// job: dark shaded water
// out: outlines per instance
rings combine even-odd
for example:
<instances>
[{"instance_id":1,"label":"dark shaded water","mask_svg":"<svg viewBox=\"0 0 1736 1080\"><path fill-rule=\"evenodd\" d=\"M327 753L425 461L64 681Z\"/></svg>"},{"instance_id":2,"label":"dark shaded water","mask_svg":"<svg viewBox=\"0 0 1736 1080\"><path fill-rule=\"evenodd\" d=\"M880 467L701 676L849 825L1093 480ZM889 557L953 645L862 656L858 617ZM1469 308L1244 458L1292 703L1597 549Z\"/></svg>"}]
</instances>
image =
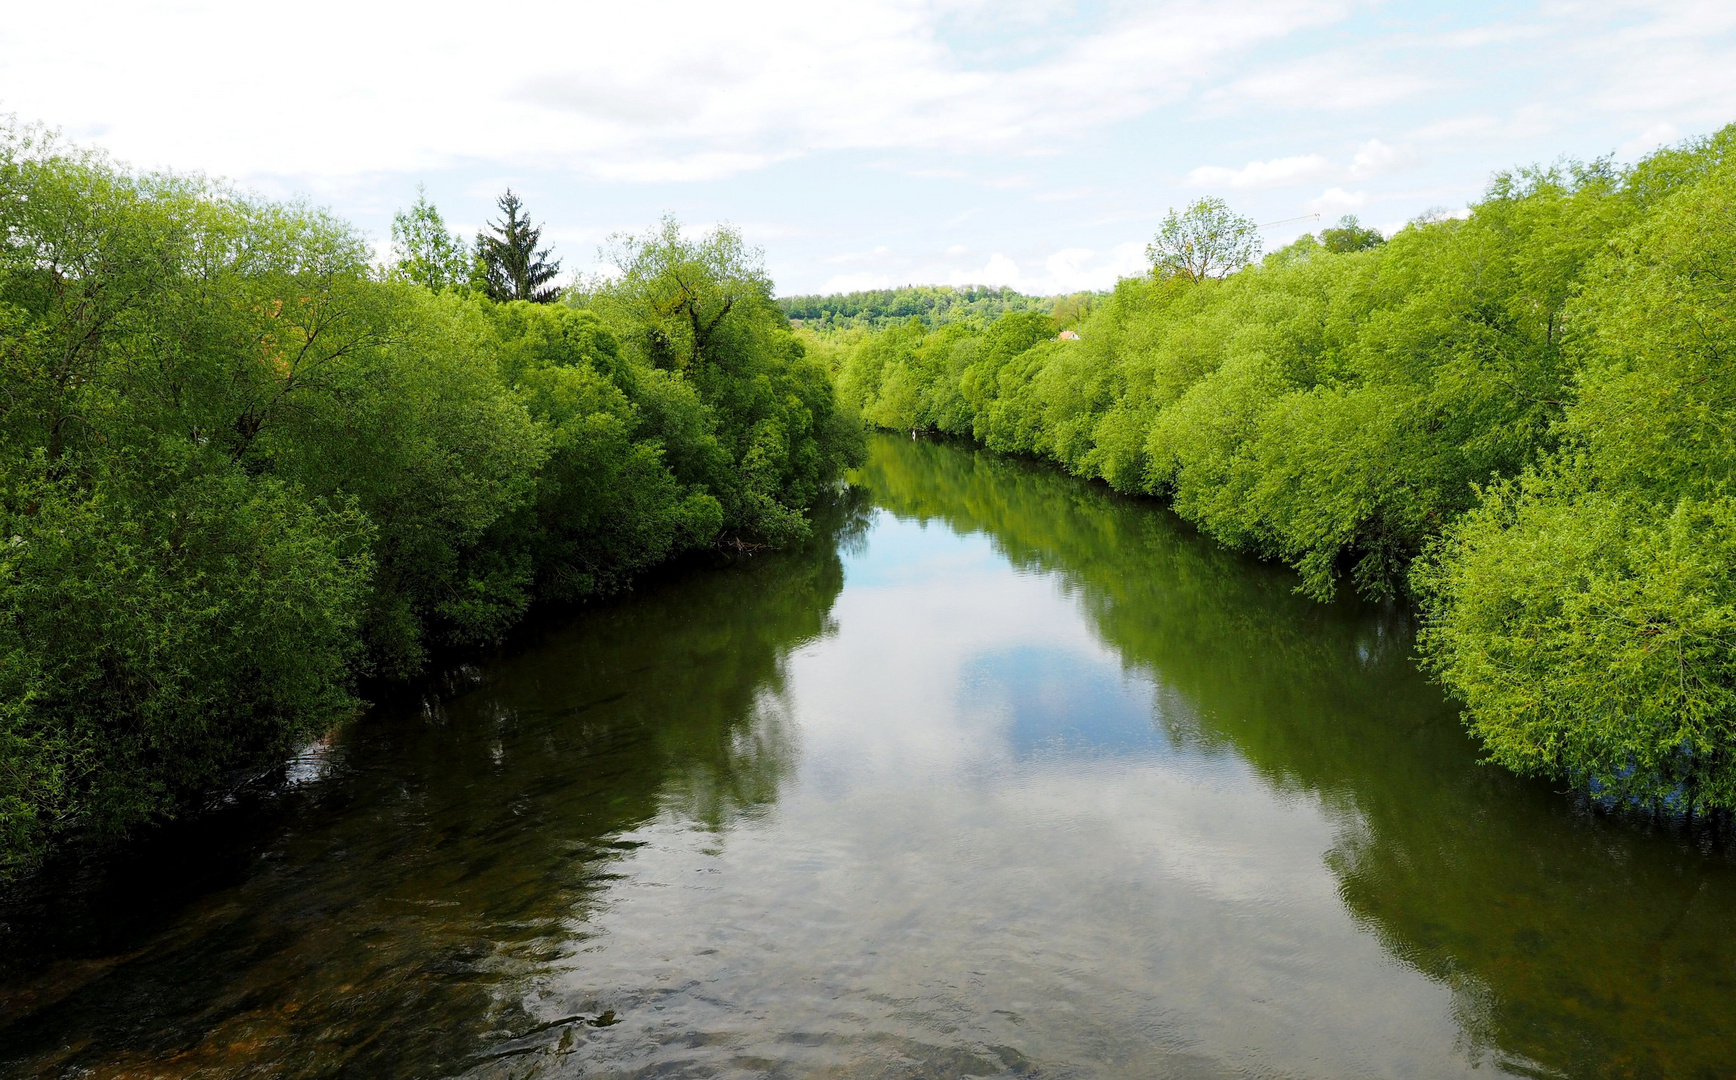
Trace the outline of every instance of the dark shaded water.
<instances>
[{"instance_id":1,"label":"dark shaded water","mask_svg":"<svg viewBox=\"0 0 1736 1080\"><path fill-rule=\"evenodd\" d=\"M1711 836L1595 815L1547 789L1479 766L1450 709L1410 665L1410 628L1398 612L1295 598L1290 575L1224 554L1159 511L1044 470L936 444L879 438L857 484L809 549L670 576L370 715L293 765L282 787L165 834L131 863L48 880L0 937L0 1072L24 1076L1439 1076L1478 1071L1540 1076L1725 1076L1736 1072L1736 864Z\"/></svg>"}]
</instances>

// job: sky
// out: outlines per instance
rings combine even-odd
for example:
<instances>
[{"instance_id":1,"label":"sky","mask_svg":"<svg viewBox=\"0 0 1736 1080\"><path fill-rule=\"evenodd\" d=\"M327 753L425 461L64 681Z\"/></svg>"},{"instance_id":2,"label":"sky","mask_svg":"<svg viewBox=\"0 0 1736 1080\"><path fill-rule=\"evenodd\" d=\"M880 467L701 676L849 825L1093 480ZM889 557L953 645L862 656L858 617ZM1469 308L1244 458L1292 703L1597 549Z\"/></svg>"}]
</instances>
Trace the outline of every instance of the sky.
<instances>
[{"instance_id":1,"label":"sky","mask_svg":"<svg viewBox=\"0 0 1736 1080\"><path fill-rule=\"evenodd\" d=\"M1004 284L1036 295L1102 288L1145 268L1144 247L1169 209L1214 195L1261 224L1267 251L1350 213L1389 233L1418 215L1463 212L1501 168L1611 155L1621 162L1736 121L1736 4L1726 0L1405 3L1328 0L1109 3L967 0L524 2L508 6L321 0L282 4L92 0L76 8L16 4L0 22L0 111L107 150L135 167L209 173L270 197L301 197L345 216L386 251L392 213L414 201L419 183L456 231L472 236L507 186L520 193L569 273L608 272L601 248L611 234L642 231L669 212L696 233L727 222L761 249L781 295L917 284Z\"/></svg>"}]
</instances>

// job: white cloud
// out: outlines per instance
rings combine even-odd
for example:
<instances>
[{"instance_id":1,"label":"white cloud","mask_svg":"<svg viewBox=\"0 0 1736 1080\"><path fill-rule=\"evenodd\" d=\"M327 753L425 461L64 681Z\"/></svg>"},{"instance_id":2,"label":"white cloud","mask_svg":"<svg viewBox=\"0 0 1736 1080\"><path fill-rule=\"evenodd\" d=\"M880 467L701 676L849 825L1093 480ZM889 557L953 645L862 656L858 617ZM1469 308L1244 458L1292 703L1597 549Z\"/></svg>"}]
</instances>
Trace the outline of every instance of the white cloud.
<instances>
[{"instance_id":1,"label":"white cloud","mask_svg":"<svg viewBox=\"0 0 1736 1080\"><path fill-rule=\"evenodd\" d=\"M1535 143L1547 138L1571 117L1571 111L1560 106L1533 103L1519 107L1503 118L1484 114L1455 117L1420 126L1409 132L1407 137L1422 142L1445 143L1461 143L1472 140Z\"/></svg>"},{"instance_id":2,"label":"white cloud","mask_svg":"<svg viewBox=\"0 0 1736 1080\"><path fill-rule=\"evenodd\" d=\"M1682 136L1681 130L1671 123L1665 122L1649 126L1634 138L1623 143L1617 148L1616 155L1619 159L1630 160L1643 156L1663 146L1677 142Z\"/></svg>"},{"instance_id":3,"label":"white cloud","mask_svg":"<svg viewBox=\"0 0 1736 1080\"><path fill-rule=\"evenodd\" d=\"M1398 219L1433 203L1464 205L1500 167L1617 149L1624 160L1736 119L1736 6L1725 0L1544 0L1491 14L1471 6L1427 12L1357 0L1157 0L1091 5L1061 0L838 0L822 13L796 0L746 0L736 6L657 0L631 5L535 0L514 10L526 49L484 48L477 7L448 0L304 0L287 9L192 0L95 0L80 7L76 35L56 6L13 4L0 21L0 109L51 123L139 165L225 173L271 197L311 194L378 235L420 179L465 235L493 213L492 196L509 184L526 196L573 269L595 237L624 222L641 229L666 209L690 221L732 217L784 222L789 232L745 231L768 248L783 287L810 292L835 273L900 283L990 272L1015 277L1019 288L1052 292L1099 283L1117 248L1149 234L1162 210L1216 188L1258 221L1290 219L1308 205ZM832 263L833 252L870 253L887 243L908 254Z\"/></svg>"},{"instance_id":4,"label":"white cloud","mask_svg":"<svg viewBox=\"0 0 1736 1080\"><path fill-rule=\"evenodd\" d=\"M879 245L872 249L861 251L837 253L824 257L823 261L832 264L867 263L885 263L893 254L892 248L884 245Z\"/></svg>"},{"instance_id":5,"label":"white cloud","mask_svg":"<svg viewBox=\"0 0 1736 1080\"><path fill-rule=\"evenodd\" d=\"M598 179L625 183L700 182L725 178L742 172L754 170L798 156L793 150L780 153L763 154L720 152L699 152L676 157L626 157L619 160L601 160L588 165L588 171Z\"/></svg>"},{"instance_id":6,"label":"white cloud","mask_svg":"<svg viewBox=\"0 0 1736 1080\"><path fill-rule=\"evenodd\" d=\"M944 276L946 283L956 286L973 284L1010 287L1029 295L1048 295L1112 288L1118 279L1145 271L1147 267L1143 243L1130 241L1105 249L1073 247L1061 249L1041 258L1041 270L1034 269L1040 260L1031 259L1022 264L1003 253L994 253L983 265L949 269Z\"/></svg>"},{"instance_id":7,"label":"white cloud","mask_svg":"<svg viewBox=\"0 0 1736 1080\"><path fill-rule=\"evenodd\" d=\"M1377 139L1372 139L1363 145L1354 156L1347 174L1351 179L1363 179L1403 168L1414 160L1414 154L1407 148L1390 146Z\"/></svg>"},{"instance_id":8,"label":"white cloud","mask_svg":"<svg viewBox=\"0 0 1736 1080\"><path fill-rule=\"evenodd\" d=\"M892 288L892 280L887 274L862 273L835 275L827 279L819 291L823 293L843 293Z\"/></svg>"},{"instance_id":9,"label":"white cloud","mask_svg":"<svg viewBox=\"0 0 1736 1080\"><path fill-rule=\"evenodd\" d=\"M1144 272L1148 267L1143 243L1130 240L1106 251L1078 248L1065 249L1050 256L1045 261L1046 286L1042 291L1046 293L1060 293L1111 288L1119 278Z\"/></svg>"},{"instance_id":10,"label":"white cloud","mask_svg":"<svg viewBox=\"0 0 1736 1080\"><path fill-rule=\"evenodd\" d=\"M1352 193L1341 187L1332 187L1307 204L1309 210L1324 215L1340 214L1361 208L1367 201L1367 193L1360 191Z\"/></svg>"},{"instance_id":11,"label":"white cloud","mask_svg":"<svg viewBox=\"0 0 1736 1080\"><path fill-rule=\"evenodd\" d=\"M1340 54L1309 57L1243 77L1211 96L1223 103L1256 102L1291 109L1357 109L1389 103L1436 87L1436 80L1413 69L1372 70L1358 57Z\"/></svg>"},{"instance_id":12,"label":"white cloud","mask_svg":"<svg viewBox=\"0 0 1736 1080\"><path fill-rule=\"evenodd\" d=\"M1239 190L1285 187L1308 182L1333 170L1330 163L1323 155L1311 154L1263 161L1251 161L1240 169L1211 166L1196 168L1189 175L1190 180L1203 186L1229 188Z\"/></svg>"},{"instance_id":13,"label":"white cloud","mask_svg":"<svg viewBox=\"0 0 1736 1080\"><path fill-rule=\"evenodd\" d=\"M1471 115L1451 118L1432 122L1417 128L1409 133L1409 137L1422 141L1444 141L1482 135L1495 131L1500 124L1495 118L1485 115Z\"/></svg>"},{"instance_id":14,"label":"white cloud","mask_svg":"<svg viewBox=\"0 0 1736 1080\"><path fill-rule=\"evenodd\" d=\"M1300 186L1324 179L1362 180L1400 169L1414 161L1415 155L1408 147L1395 147L1372 138L1358 149L1348 165L1338 165L1318 153L1251 162L1239 169L1211 166L1198 167L1187 174L1190 181L1203 187L1239 190L1261 190Z\"/></svg>"},{"instance_id":15,"label":"white cloud","mask_svg":"<svg viewBox=\"0 0 1736 1080\"><path fill-rule=\"evenodd\" d=\"M1010 66L976 64L939 32L948 6L920 0L836 0L821 19L800 0L766 0L753 9L680 0L624 5L540 3L515 8L515 25L531 29L537 49L479 48L476 7L445 0L416 4L307 0L287 19L281 9L198 0L98 0L81 8L79 34L65 33L64 13L46 4L9 10L0 31L0 98L12 109L65 126L74 137L95 135L126 159L240 175L341 175L448 168L479 161L552 166L619 182L704 181L827 149L926 148L1038 151L1178 99L1201 79L1223 74L1249 47L1345 16L1349 0L1172 0L1122 14Z\"/></svg>"},{"instance_id":16,"label":"white cloud","mask_svg":"<svg viewBox=\"0 0 1736 1080\"><path fill-rule=\"evenodd\" d=\"M1573 70L1594 76L1576 80L1580 106L1639 115L1673 114L1679 122L1723 124L1736 115L1736 72L1729 37L1736 28L1736 5L1692 0L1658 4L1606 0L1599 2L1553 4L1550 9L1561 22L1594 26L1597 32L1567 42L1566 57Z\"/></svg>"},{"instance_id":17,"label":"white cloud","mask_svg":"<svg viewBox=\"0 0 1736 1080\"><path fill-rule=\"evenodd\" d=\"M1501 45L1545 39L1550 36L1550 28L1541 24L1497 23L1430 37L1430 41L1438 46L1461 49L1481 49L1493 45Z\"/></svg>"},{"instance_id":18,"label":"white cloud","mask_svg":"<svg viewBox=\"0 0 1736 1080\"><path fill-rule=\"evenodd\" d=\"M1024 291L1024 277L1017 263L1006 255L997 252L991 255L986 264L978 268L952 271L948 276L948 284L959 286L967 285L1008 286Z\"/></svg>"}]
</instances>

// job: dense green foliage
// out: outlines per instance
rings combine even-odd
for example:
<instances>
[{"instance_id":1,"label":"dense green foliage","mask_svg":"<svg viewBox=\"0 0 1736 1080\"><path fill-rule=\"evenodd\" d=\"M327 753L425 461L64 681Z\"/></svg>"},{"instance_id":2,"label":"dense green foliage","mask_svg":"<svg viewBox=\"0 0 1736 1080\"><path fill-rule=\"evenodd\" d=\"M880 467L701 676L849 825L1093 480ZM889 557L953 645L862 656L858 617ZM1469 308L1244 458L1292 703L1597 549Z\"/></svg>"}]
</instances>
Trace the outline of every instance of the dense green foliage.
<instances>
[{"instance_id":1,"label":"dense green foliage","mask_svg":"<svg viewBox=\"0 0 1736 1080\"><path fill-rule=\"evenodd\" d=\"M619 334L623 364L667 435L669 464L679 478L706 486L722 503L722 527L779 543L805 535L808 527L798 510L812 504L822 487L862 451L860 420L837 408L826 366L810 357L771 298L772 287L762 268L763 255L730 229L720 229L698 243L683 240L678 223L668 218L643 237L615 237L612 260L622 274L571 300L592 305Z\"/></svg>"},{"instance_id":2,"label":"dense green foliage","mask_svg":"<svg viewBox=\"0 0 1736 1080\"><path fill-rule=\"evenodd\" d=\"M553 248L539 248L542 228L532 225L520 198L509 188L496 201L502 217L477 234L475 241L475 264L478 280L474 282L489 299L502 302L521 300L538 303L550 303L560 298L562 290L553 282L559 272L560 260L549 260Z\"/></svg>"},{"instance_id":3,"label":"dense green foliage","mask_svg":"<svg viewBox=\"0 0 1736 1080\"><path fill-rule=\"evenodd\" d=\"M1356 215L1343 215L1335 226L1322 230L1319 237L1321 244L1330 251L1342 254L1375 247L1385 242L1385 238L1379 230L1363 226Z\"/></svg>"},{"instance_id":4,"label":"dense green foliage","mask_svg":"<svg viewBox=\"0 0 1736 1080\"><path fill-rule=\"evenodd\" d=\"M837 295L817 295L780 298L777 303L782 312L803 327L820 332L851 329L878 330L914 317L931 329L959 321L983 323L1010 312L1051 311L1059 299L1027 296L1008 288L932 286L907 286L894 289L874 290Z\"/></svg>"},{"instance_id":5,"label":"dense green foliage","mask_svg":"<svg viewBox=\"0 0 1736 1080\"><path fill-rule=\"evenodd\" d=\"M466 283L472 276L474 256L457 234L450 231L438 210L427 198L425 188L419 186L417 198L412 206L395 214L391 228L392 276L417 284L436 292Z\"/></svg>"},{"instance_id":6,"label":"dense green foliage","mask_svg":"<svg viewBox=\"0 0 1736 1080\"><path fill-rule=\"evenodd\" d=\"M0 872L31 863L55 836L74 828L111 838L196 800L226 777L351 714L357 673L414 673L432 646L494 640L538 597L571 600L614 590L647 565L724 535L756 542L801 534L806 506L859 448L860 431L835 408L829 379L790 333L753 254L728 232L688 245L669 229L632 246L625 278L590 295L596 311L560 304L498 303L455 283L442 260L384 275L368 264L366 242L348 226L308 207L258 201L197 178L131 174L101 158L12 131L0 139L0 664ZM670 317L660 298L682 289L731 297L675 364L647 351L647 331ZM424 206L402 222L431 251L439 216Z\"/></svg>"},{"instance_id":7,"label":"dense green foliage","mask_svg":"<svg viewBox=\"0 0 1736 1080\"><path fill-rule=\"evenodd\" d=\"M967 435L995 450L1042 457L1126 491L1159 495L1221 542L1294 565L1308 594L1327 598L1346 577L1374 598L1416 591L1430 622L1422 645L1496 762L1649 803L1736 807L1736 672L1730 664L1733 585L1731 466L1736 463L1736 407L1723 366L1730 339L1736 129L1619 171L1604 163L1501 174L1468 218L1416 223L1381 244L1348 222L1223 278L1174 270L1123 281L1067 341L1043 314L1007 315L985 327L907 322L850 345L839 359L841 393L876 425Z\"/></svg>"},{"instance_id":8,"label":"dense green foliage","mask_svg":"<svg viewBox=\"0 0 1736 1080\"><path fill-rule=\"evenodd\" d=\"M1650 801L1736 807L1736 381L1736 160L1730 155L1735 129L1691 152L1667 152L1641 166L1627 184L1632 210L1589 265L1564 308L1574 391L1557 427L1561 446L1538 463L1485 489L1480 504L1437 543L1416 573L1433 619L1427 640L1429 661L1466 700L1473 726L1497 760L1522 771L1565 773L1597 790Z\"/></svg>"}]
</instances>

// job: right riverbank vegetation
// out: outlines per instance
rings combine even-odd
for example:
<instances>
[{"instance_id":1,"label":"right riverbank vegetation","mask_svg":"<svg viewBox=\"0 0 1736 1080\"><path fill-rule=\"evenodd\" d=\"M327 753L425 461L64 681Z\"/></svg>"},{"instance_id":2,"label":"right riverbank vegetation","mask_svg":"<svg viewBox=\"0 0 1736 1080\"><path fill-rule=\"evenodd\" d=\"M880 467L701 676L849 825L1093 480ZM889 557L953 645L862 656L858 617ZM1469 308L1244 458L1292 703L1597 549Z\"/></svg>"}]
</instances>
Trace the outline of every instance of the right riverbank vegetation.
<instances>
[{"instance_id":1,"label":"right riverbank vegetation","mask_svg":"<svg viewBox=\"0 0 1736 1080\"><path fill-rule=\"evenodd\" d=\"M1686 813L1736 807L1736 372L1736 159L1736 128L1620 168L1604 161L1502 173L1468 215L1422 218L1387 238L1350 220L1258 259L1255 227L1213 199L1171 215L1149 249L1154 268L1107 293L1036 300L1005 289L923 287L777 301L759 255L728 228L691 240L674 221L612 243L619 276L557 285L559 265L514 193L472 243L452 234L425 198L397 217L387 266L355 228L305 204L264 201L202 178L136 172L16 126L0 135L0 878L28 868L69 835L109 842L194 806L359 709L358 680L413 676L436 649L497 642L533 603L602 597L683 550L785 545L807 534L809 509L861 452L863 425L952 434L1162 500L1227 546L1288 563L1321 601L1343 588L1420 608L1422 662L1456 695L1493 762L1610 799Z\"/></svg>"},{"instance_id":2,"label":"right riverbank vegetation","mask_svg":"<svg viewBox=\"0 0 1736 1080\"><path fill-rule=\"evenodd\" d=\"M1213 199L1171 216L1150 247L1154 270L1059 318L1040 309L1010 310L991 321L908 319L883 328L814 334L815 352L828 351L845 403L882 428L963 435L997 451L1046 459L1121 491L1157 496L1223 544L1293 565L1307 593L1324 601L1341 588L1419 606L1421 661L1463 705L1470 729L1500 766L1569 783L1599 799L1688 813L1736 807L1736 262L1736 126L1621 169L1606 161L1501 173L1467 215L1418 220L1387 238L1350 220L1256 260L1255 226Z\"/></svg>"}]
</instances>

